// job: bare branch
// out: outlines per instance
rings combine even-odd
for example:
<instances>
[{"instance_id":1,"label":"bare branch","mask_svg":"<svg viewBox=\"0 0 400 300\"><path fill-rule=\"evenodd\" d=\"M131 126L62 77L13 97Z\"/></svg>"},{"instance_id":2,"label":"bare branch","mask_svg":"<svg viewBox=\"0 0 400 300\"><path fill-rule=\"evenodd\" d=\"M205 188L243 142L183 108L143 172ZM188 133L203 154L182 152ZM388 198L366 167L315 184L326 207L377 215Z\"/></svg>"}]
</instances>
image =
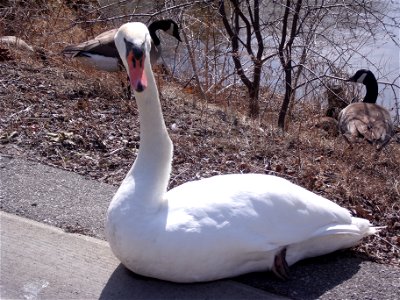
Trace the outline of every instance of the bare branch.
<instances>
[{"instance_id":1,"label":"bare branch","mask_svg":"<svg viewBox=\"0 0 400 300\"><path fill-rule=\"evenodd\" d=\"M107 22L124 19L134 17L147 17L152 18L154 17L173 10L181 9L192 6L196 4L202 4L200 3L208 4L212 2L212 0L195 0L185 3L177 4L173 6L164 8L164 9L151 13L135 13L116 16L112 17L102 18L92 19L90 20L74 21L74 25L82 24L84 23L86 24L102 22Z\"/></svg>"}]
</instances>

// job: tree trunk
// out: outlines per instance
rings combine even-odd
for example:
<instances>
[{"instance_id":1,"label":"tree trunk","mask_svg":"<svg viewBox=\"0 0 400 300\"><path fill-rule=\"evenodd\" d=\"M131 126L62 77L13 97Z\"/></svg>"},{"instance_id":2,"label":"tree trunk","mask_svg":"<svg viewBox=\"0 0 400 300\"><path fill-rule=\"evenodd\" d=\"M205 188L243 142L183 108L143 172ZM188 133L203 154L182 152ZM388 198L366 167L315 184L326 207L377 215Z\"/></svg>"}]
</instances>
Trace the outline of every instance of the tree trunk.
<instances>
[{"instance_id":1,"label":"tree trunk","mask_svg":"<svg viewBox=\"0 0 400 300\"><path fill-rule=\"evenodd\" d=\"M278 125L281 129L285 130L285 119L290 102L291 96L293 92L292 81L292 74L291 72L292 68L291 61L290 59L284 68L285 76L285 94L284 98L279 115L278 121Z\"/></svg>"},{"instance_id":2,"label":"tree trunk","mask_svg":"<svg viewBox=\"0 0 400 300\"><path fill-rule=\"evenodd\" d=\"M278 125L281 129L285 130L285 119L292 96L294 89L292 82L292 46L298 30L297 24L298 24L299 15L302 5L302 0L297 0L295 11L293 15L289 40L286 43L287 31L292 0L287 0L284 15L283 21L282 36L281 42L279 46L279 55L281 63L284 69L285 77L285 94L284 98L279 115L278 121Z\"/></svg>"},{"instance_id":3,"label":"tree trunk","mask_svg":"<svg viewBox=\"0 0 400 300\"><path fill-rule=\"evenodd\" d=\"M253 119L256 119L259 115L260 108L259 107L259 87L254 87L253 85L253 87L249 89L249 98L250 96L249 103L249 117Z\"/></svg>"},{"instance_id":4,"label":"tree trunk","mask_svg":"<svg viewBox=\"0 0 400 300\"><path fill-rule=\"evenodd\" d=\"M251 85L251 88L249 88L249 97L250 95L249 104L249 116L253 119L257 118L259 115L260 110L259 105L259 94L261 78L262 66L261 60L255 59L253 60L254 64L254 70L253 81Z\"/></svg>"},{"instance_id":5,"label":"tree trunk","mask_svg":"<svg viewBox=\"0 0 400 300\"><path fill-rule=\"evenodd\" d=\"M235 67L237 73L249 92L248 106L249 108L249 117L254 119L258 117L260 111L258 98L259 94L262 66L263 62L262 57L264 50L264 46L259 23L259 0L254 0L254 10L251 9L251 1L247 0L246 4L248 12L248 18L241 9L241 1L233 0L230 1L233 7L232 16L228 17L225 11L225 4L224 0L219 0L219 11L225 28L231 40L232 50L232 57ZM241 60L243 56L240 55L240 45L243 45L252 60L254 67L254 71L253 80L250 80L243 67ZM257 41L257 54L254 53L252 48L253 32ZM244 43L241 43L240 37L240 31L242 28L246 30L246 38Z\"/></svg>"}]
</instances>

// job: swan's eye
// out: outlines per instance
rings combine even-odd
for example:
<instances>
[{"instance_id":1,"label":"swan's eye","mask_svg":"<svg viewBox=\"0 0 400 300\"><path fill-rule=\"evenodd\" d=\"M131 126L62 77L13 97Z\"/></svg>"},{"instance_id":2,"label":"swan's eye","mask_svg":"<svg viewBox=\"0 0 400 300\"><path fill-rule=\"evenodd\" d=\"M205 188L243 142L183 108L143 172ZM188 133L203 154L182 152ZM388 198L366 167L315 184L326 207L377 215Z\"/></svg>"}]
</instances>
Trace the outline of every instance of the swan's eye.
<instances>
[{"instance_id":1,"label":"swan's eye","mask_svg":"<svg viewBox=\"0 0 400 300\"><path fill-rule=\"evenodd\" d=\"M144 45L139 46L129 41L124 38L124 42L125 42L127 57L129 53L132 52L135 59L139 60L143 57L145 50L143 46Z\"/></svg>"},{"instance_id":2,"label":"swan's eye","mask_svg":"<svg viewBox=\"0 0 400 300\"><path fill-rule=\"evenodd\" d=\"M133 55L136 60L140 60L142 59L144 55L144 52L141 48L134 46L132 48Z\"/></svg>"}]
</instances>

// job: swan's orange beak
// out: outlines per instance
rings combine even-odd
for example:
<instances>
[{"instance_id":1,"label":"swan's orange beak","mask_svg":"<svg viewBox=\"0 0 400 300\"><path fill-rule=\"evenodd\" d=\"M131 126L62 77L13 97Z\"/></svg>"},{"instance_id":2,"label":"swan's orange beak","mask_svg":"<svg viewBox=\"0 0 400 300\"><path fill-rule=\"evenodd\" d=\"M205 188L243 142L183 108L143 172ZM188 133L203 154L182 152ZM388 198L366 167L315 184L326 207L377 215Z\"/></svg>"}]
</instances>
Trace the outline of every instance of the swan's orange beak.
<instances>
[{"instance_id":1,"label":"swan's orange beak","mask_svg":"<svg viewBox=\"0 0 400 300\"><path fill-rule=\"evenodd\" d=\"M135 53L135 49L132 49L128 52L127 59L129 70L129 75L131 87L137 92L141 92L146 89L147 85L147 78L144 70L144 66L145 54L141 50L140 53Z\"/></svg>"}]
</instances>

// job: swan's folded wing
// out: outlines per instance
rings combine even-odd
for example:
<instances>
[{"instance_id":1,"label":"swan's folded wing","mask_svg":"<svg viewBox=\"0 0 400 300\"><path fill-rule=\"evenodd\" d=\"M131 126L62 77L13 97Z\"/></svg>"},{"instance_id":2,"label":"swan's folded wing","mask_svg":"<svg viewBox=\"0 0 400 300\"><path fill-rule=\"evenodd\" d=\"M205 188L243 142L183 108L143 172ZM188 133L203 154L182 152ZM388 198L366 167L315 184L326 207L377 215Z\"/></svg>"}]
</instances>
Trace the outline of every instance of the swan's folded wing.
<instances>
[{"instance_id":1,"label":"swan's folded wing","mask_svg":"<svg viewBox=\"0 0 400 300\"><path fill-rule=\"evenodd\" d=\"M167 230L197 231L205 235L224 236L226 241L231 237L233 245L240 241L248 248L269 250L303 241L318 235L322 235L335 226L351 226L352 220L350 213L345 209L332 202L286 180L275 176L251 174L229 175L217 176L207 179L187 183L172 190L167 193L169 212Z\"/></svg>"}]
</instances>

